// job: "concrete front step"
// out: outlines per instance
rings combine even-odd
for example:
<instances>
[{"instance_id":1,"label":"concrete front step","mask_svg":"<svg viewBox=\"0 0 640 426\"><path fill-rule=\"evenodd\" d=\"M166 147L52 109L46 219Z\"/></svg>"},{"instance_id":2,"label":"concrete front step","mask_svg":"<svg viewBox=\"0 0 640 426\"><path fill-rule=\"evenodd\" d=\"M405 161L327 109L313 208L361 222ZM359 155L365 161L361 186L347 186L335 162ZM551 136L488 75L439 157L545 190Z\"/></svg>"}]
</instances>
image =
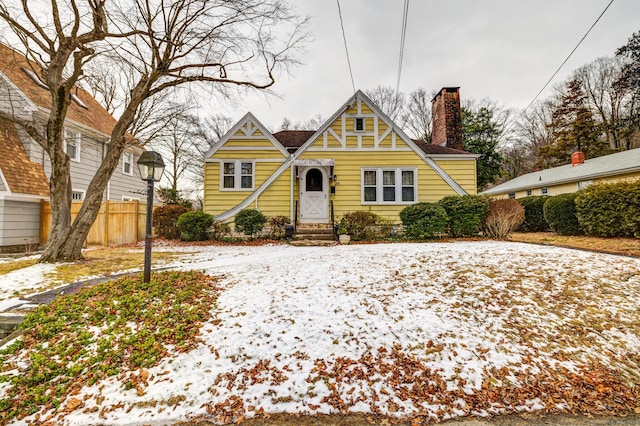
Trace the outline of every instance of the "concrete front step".
<instances>
[{"instance_id":1,"label":"concrete front step","mask_svg":"<svg viewBox=\"0 0 640 426\"><path fill-rule=\"evenodd\" d=\"M317 240L307 239L304 239L300 240L293 240L289 243L294 246L333 246L338 244L337 241L331 240Z\"/></svg>"},{"instance_id":2,"label":"concrete front step","mask_svg":"<svg viewBox=\"0 0 640 426\"><path fill-rule=\"evenodd\" d=\"M332 233L321 233L323 234L315 233L305 233L301 234L297 232L294 236L295 241L296 240L334 240L334 237Z\"/></svg>"},{"instance_id":3,"label":"concrete front step","mask_svg":"<svg viewBox=\"0 0 640 426\"><path fill-rule=\"evenodd\" d=\"M322 223L318 224L298 224L294 236L294 240L302 240L325 241L333 241L334 239L333 228L331 224Z\"/></svg>"}]
</instances>

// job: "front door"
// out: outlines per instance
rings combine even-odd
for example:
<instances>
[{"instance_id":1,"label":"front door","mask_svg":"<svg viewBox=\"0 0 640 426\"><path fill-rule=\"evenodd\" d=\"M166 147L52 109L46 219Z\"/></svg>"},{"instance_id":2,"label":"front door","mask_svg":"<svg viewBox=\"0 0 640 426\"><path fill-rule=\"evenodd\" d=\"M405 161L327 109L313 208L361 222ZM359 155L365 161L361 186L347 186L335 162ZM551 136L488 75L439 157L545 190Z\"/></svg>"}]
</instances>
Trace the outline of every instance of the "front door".
<instances>
[{"instance_id":1,"label":"front door","mask_svg":"<svg viewBox=\"0 0 640 426\"><path fill-rule=\"evenodd\" d=\"M313 168L302 169L300 184L300 221L303 223L327 223L329 218L328 215L328 177L326 171L321 168Z\"/></svg>"}]
</instances>

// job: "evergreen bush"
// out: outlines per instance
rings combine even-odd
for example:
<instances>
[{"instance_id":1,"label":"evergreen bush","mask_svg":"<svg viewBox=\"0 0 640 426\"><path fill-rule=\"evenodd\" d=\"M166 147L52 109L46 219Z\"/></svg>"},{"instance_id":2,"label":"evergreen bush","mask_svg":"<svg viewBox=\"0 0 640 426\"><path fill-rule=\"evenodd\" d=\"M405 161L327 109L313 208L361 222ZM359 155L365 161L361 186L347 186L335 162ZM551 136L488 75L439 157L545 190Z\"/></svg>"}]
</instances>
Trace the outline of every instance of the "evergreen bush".
<instances>
[{"instance_id":1,"label":"evergreen bush","mask_svg":"<svg viewBox=\"0 0 640 426\"><path fill-rule=\"evenodd\" d=\"M588 235L604 237L623 237L640 236L640 180L592 185L578 192L575 202L578 220L583 231Z\"/></svg>"},{"instance_id":2,"label":"evergreen bush","mask_svg":"<svg viewBox=\"0 0 640 426\"><path fill-rule=\"evenodd\" d=\"M380 219L378 215L371 212L359 211L345 213L339 224L340 233L350 235L352 240L359 241L376 238L377 230L377 226Z\"/></svg>"},{"instance_id":3,"label":"evergreen bush","mask_svg":"<svg viewBox=\"0 0 640 426\"><path fill-rule=\"evenodd\" d=\"M485 220L484 229L486 236L492 238L505 239L511 233L520 226L524 219L524 207L514 199L497 199L489 201L489 209Z\"/></svg>"},{"instance_id":4,"label":"evergreen bush","mask_svg":"<svg viewBox=\"0 0 640 426\"><path fill-rule=\"evenodd\" d=\"M276 216L268 218L268 223L270 230L270 237L276 239L281 239L285 237L286 226L290 223L289 216L279 215L281 216Z\"/></svg>"},{"instance_id":5,"label":"evergreen bush","mask_svg":"<svg viewBox=\"0 0 640 426\"><path fill-rule=\"evenodd\" d=\"M549 197L550 196L531 196L516 200L524 207L525 217L523 222L517 230L521 232L545 232L550 230L549 225L544 218L544 204Z\"/></svg>"},{"instance_id":6,"label":"evergreen bush","mask_svg":"<svg viewBox=\"0 0 640 426\"><path fill-rule=\"evenodd\" d=\"M405 237L413 239L419 239L430 238L446 233L447 225L449 219L445 209L438 203L421 202L416 204L405 207L400 213L401 220L405 229Z\"/></svg>"},{"instance_id":7,"label":"evergreen bush","mask_svg":"<svg viewBox=\"0 0 640 426\"><path fill-rule=\"evenodd\" d=\"M448 223L449 233L451 237L460 237L478 234L481 230L489 208L489 202L486 197L471 195L464 196L447 196L438 202L446 211L448 218Z\"/></svg>"},{"instance_id":8,"label":"evergreen bush","mask_svg":"<svg viewBox=\"0 0 640 426\"><path fill-rule=\"evenodd\" d=\"M178 217L191 210L189 208L179 205L166 205L158 207L153 211L152 222L157 236L168 239L178 239L180 236L180 231L177 226Z\"/></svg>"},{"instance_id":9,"label":"evergreen bush","mask_svg":"<svg viewBox=\"0 0 640 426\"><path fill-rule=\"evenodd\" d=\"M561 235L581 235L583 234L576 212L576 205L575 201L577 193L568 193L554 196L547 199L543 207L544 217L546 221L554 232Z\"/></svg>"},{"instance_id":10,"label":"evergreen bush","mask_svg":"<svg viewBox=\"0 0 640 426\"><path fill-rule=\"evenodd\" d=\"M238 213L235 217L235 229L237 232L241 232L247 235L251 236L262 231L266 222L266 217L259 210L253 209L247 209Z\"/></svg>"},{"instance_id":11,"label":"evergreen bush","mask_svg":"<svg viewBox=\"0 0 640 426\"><path fill-rule=\"evenodd\" d=\"M207 234L214 221L213 216L203 211L198 210L196 211L190 211L183 214L177 219L177 226L180 232L180 238L184 241L200 241L207 240Z\"/></svg>"},{"instance_id":12,"label":"evergreen bush","mask_svg":"<svg viewBox=\"0 0 640 426\"><path fill-rule=\"evenodd\" d=\"M221 221L215 220L209 229L209 235L211 239L216 240L221 240L225 238L225 237L231 233L229 224Z\"/></svg>"}]
</instances>

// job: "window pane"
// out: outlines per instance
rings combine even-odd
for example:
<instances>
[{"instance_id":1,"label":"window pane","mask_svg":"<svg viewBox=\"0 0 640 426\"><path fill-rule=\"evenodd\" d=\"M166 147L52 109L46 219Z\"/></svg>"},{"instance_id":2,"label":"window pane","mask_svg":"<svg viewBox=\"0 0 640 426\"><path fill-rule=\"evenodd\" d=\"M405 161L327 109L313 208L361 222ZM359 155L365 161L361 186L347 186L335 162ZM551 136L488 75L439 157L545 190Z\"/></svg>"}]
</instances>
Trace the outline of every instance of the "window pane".
<instances>
[{"instance_id":1,"label":"window pane","mask_svg":"<svg viewBox=\"0 0 640 426\"><path fill-rule=\"evenodd\" d=\"M242 163L241 168L241 173L244 175L251 175L252 173L252 163Z\"/></svg>"},{"instance_id":2,"label":"window pane","mask_svg":"<svg viewBox=\"0 0 640 426\"><path fill-rule=\"evenodd\" d=\"M402 171L402 185L405 185L410 186L414 185L414 178L413 171Z\"/></svg>"},{"instance_id":3,"label":"window pane","mask_svg":"<svg viewBox=\"0 0 640 426\"><path fill-rule=\"evenodd\" d=\"M224 185L223 183L224 188L234 188L234 176L224 176Z\"/></svg>"},{"instance_id":4,"label":"window pane","mask_svg":"<svg viewBox=\"0 0 640 426\"><path fill-rule=\"evenodd\" d=\"M384 187L383 190L383 201L395 201L395 187Z\"/></svg>"},{"instance_id":5,"label":"window pane","mask_svg":"<svg viewBox=\"0 0 640 426\"><path fill-rule=\"evenodd\" d=\"M364 185L369 186L375 186L376 184L376 171L364 171Z\"/></svg>"},{"instance_id":6,"label":"window pane","mask_svg":"<svg viewBox=\"0 0 640 426\"><path fill-rule=\"evenodd\" d=\"M241 179L241 187L244 188L251 188L252 186L252 176L242 176Z\"/></svg>"},{"instance_id":7,"label":"window pane","mask_svg":"<svg viewBox=\"0 0 640 426\"><path fill-rule=\"evenodd\" d=\"M364 201L369 202L375 202L376 200L376 188L374 187L365 187L364 190Z\"/></svg>"},{"instance_id":8,"label":"window pane","mask_svg":"<svg viewBox=\"0 0 640 426\"><path fill-rule=\"evenodd\" d=\"M74 159L78 156L76 154L77 152L77 148L75 144L75 141L68 141L66 147L66 152L69 156L69 157Z\"/></svg>"},{"instance_id":9,"label":"window pane","mask_svg":"<svg viewBox=\"0 0 640 426\"><path fill-rule=\"evenodd\" d=\"M223 170L223 172L225 175L230 174L234 174L234 163L224 163Z\"/></svg>"},{"instance_id":10,"label":"window pane","mask_svg":"<svg viewBox=\"0 0 640 426\"><path fill-rule=\"evenodd\" d=\"M386 186L395 185L395 171L383 171L383 185Z\"/></svg>"},{"instance_id":11,"label":"window pane","mask_svg":"<svg viewBox=\"0 0 640 426\"><path fill-rule=\"evenodd\" d=\"M409 186L411 187L402 187L402 201L408 202L413 201L415 201L414 190L414 186Z\"/></svg>"}]
</instances>

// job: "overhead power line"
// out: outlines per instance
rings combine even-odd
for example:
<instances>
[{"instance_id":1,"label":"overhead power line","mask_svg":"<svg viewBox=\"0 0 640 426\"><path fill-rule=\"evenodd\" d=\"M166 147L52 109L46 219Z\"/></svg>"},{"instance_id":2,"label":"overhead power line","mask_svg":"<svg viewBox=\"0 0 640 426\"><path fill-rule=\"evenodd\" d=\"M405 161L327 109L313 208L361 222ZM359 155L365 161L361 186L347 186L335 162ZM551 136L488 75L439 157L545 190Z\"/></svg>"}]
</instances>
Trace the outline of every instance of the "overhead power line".
<instances>
[{"instance_id":1,"label":"overhead power line","mask_svg":"<svg viewBox=\"0 0 640 426\"><path fill-rule=\"evenodd\" d=\"M604 9L577 44L544 85L531 101L511 124L505 131L505 133L510 130L512 126L520 120L525 113L533 104L536 100L548 86L553 80L558 73L568 61L574 53L586 38L591 31L603 16L614 1L615 0L611 0Z\"/></svg>"},{"instance_id":2,"label":"overhead power line","mask_svg":"<svg viewBox=\"0 0 640 426\"><path fill-rule=\"evenodd\" d=\"M339 0L336 0L337 4L340 21L344 43L347 61L351 80L353 90L354 94L356 90L353 76L349 53L348 48L346 37L341 10L340 4Z\"/></svg>"},{"instance_id":3,"label":"overhead power line","mask_svg":"<svg viewBox=\"0 0 640 426\"><path fill-rule=\"evenodd\" d=\"M404 3L403 15L401 31L401 40L399 54L398 72L397 76L396 89L396 96L398 95L401 77L404 50L407 25L408 16L409 0L405 0Z\"/></svg>"}]
</instances>

